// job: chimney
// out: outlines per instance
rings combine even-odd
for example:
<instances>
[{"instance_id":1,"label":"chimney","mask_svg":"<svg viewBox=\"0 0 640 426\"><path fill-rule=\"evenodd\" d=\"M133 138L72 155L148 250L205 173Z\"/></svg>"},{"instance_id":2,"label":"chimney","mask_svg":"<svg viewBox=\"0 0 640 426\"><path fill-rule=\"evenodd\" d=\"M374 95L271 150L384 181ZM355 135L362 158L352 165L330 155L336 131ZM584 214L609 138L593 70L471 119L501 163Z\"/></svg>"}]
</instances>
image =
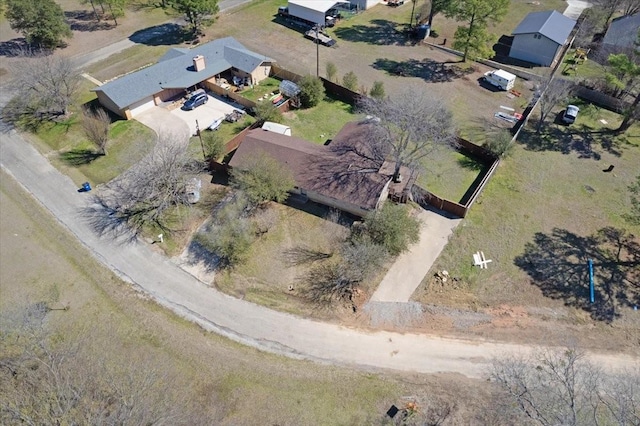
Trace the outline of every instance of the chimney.
<instances>
[{"instance_id":1,"label":"chimney","mask_svg":"<svg viewBox=\"0 0 640 426\"><path fill-rule=\"evenodd\" d=\"M193 58L193 66L196 72L198 72L205 69L205 60L203 55L198 55L194 57Z\"/></svg>"}]
</instances>

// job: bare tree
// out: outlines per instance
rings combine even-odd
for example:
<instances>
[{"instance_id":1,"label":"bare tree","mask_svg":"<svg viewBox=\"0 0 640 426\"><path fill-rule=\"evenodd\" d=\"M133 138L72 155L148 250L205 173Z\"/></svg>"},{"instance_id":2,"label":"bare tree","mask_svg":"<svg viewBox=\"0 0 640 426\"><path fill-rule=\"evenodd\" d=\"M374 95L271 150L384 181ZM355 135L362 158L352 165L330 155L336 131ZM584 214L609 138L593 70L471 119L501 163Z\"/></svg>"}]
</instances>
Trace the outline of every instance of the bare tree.
<instances>
[{"instance_id":1,"label":"bare tree","mask_svg":"<svg viewBox=\"0 0 640 426\"><path fill-rule=\"evenodd\" d=\"M617 419L627 419L622 424L637 424L637 412L631 411L637 408L638 385L640 378L637 371L621 375L607 376L598 368L587 360L582 352L573 348L562 350L544 350L530 356L508 357L494 360L490 376L492 380L496 381L524 414L535 423L542 425L565 425L569 426L586 425L611 424Z\"/></svg>"},{"instance_id":2,"label":"bare tree","mask_svg":"<svg viewBox=\"0 0 640 426\"><path fill-rule=\"evenodd\" d=\"M76 96L79 86L79 73L68 58L49 54L45 51L39 50L24 50L20 52L20 57L11 68L14 79L13 84L20 88L20 92L17 98L15 117L26 113L40 119L45 120L68 115L68 108Z\"/></svg>"},{"instance_id":3,"label":"bare tree","mask_svg":"<svg viewBox=\"0 0 640 426\"><path fill-rule=\"evenodd\" d=\"M360 106L363 112L375 118L371 121L373 130L369 139L370 143L375 147L374 151L385 153L395 162L393 177L395 182L399 180L401 167L406 166L413 168L417 167L420 160L428 156L436 149L443 146L451 146L455 141L454 136L451 113L441 100L421 89L414 87L408 87L393 96L382 99L361 98Z\"/></svg>"},{"instance_id":4,"label":"bare tree","mask_svg":"<svg viewBox=\"0 0 640 426\"><path fill-rule=\"evenodd\" d=\"M541 91L539 103L538 105L540 110L539 119L536 130L539 134L547 117L552 111L555 106L562 101L566 101L571 94L574 86L572 82L559 78L553 78L553 76L541 82Z\"/></svg>"},{"instance_id":5,"label":"bare tree","mask_svg":"<svg viewBox=\"0 0 640 426\"><path fill-rule=\"evenodd\" d=\"M164 134L159 137L158 145L152 153L130 169L106 185L92 198L93 204L85 209L85 214L96 231L102 234L110 232L135 236L147 225L156 226L167 232L171 232L166 215L170 209L179 206L190 206L191 197L187 189L192 178L203 170L203 165L192 159L187 152L186 143L177 136L169 134Z\"/></svg>"},{"instance_id":6,"label":"bare tree","mask_svg":"<svg viewBox=\"0 0 640 426\"><path fill-rule=\"evenodd\" d=\"M82 126L85 134L90 141L96 145L101 155L107 155L106 147L108 142L111 120L107 112L102 108L98 108L94 110L88 108L83 111Z\"/></svg>"},{"instance_id":7,"label":"bare tree","mask_svg":"<svg viewBox=\"0 0 640 426\"><path fill-rule=\"evenodd\" d=\"M601 10L605 13L607 26L613 16L616 12L620 12L624 16L634 15L640 11L640 0L596 0L593 2L595 7Z\"/></svg>"},{"instance_id":8,"label":"bare tree","mask_svg":"<svg viewBox=\"0 0 640 426\"><path fill-rule=\"evenodd\" d=\"M48 310L45 303L37 303L26 308L20 307L2 313L2 328L0 335L0 424L52 425L68 424L161 425L194 424L191 412L196 409L176 385L178 378L168 373L160 367L163 361L156 356L141 351L138 357L124 360L113 343L120 340L112 329L113 339L108 332L104 340L96 341L95 335L85 328L73 333L66 329L63 338L49 331L44 325ZM211 420L200 414L196 424L211 424Z\"/></svg>"}]
</instances>

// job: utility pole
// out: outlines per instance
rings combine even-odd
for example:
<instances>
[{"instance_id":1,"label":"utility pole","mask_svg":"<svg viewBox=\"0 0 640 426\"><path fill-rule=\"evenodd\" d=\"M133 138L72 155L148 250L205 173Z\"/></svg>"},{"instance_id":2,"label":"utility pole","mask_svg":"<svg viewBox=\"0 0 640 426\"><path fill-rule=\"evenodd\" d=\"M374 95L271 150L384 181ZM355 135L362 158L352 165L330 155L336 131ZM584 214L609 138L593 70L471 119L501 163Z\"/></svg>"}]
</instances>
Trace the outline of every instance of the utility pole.
<instances>
[{"instance_id":1,"label":"utility pole","mask_svg":"<svg viewBox=\"0 0 640 426\"><path fill-rule=\"evenodd\" d=\"M413 24L415 9L416 6L417 0L412 0L412 10L410 20L410 30L413 26Z\"/></svg>"},{"instance_id":2,"label":"utility pole","mask_svg":"<svg viewBox=\"0 0 640 426\"><path fill-rule=\"evenodd\" d=\"M201 145L203 156L204 160L206 161L207 159L204 145L203 140L201 135L201 131L199 125L198 120L195 120L196 124L196 132L199 138Z\"/></svg>"},{"instance_id":3,"label":"utility pole","mask_svg":"<svg viewBox=\"0 0 640 426\"><path fill-rule=\"evenodd\" d=\"M316 45L316 54L317 58L316 75L319 78L319 31L319 24L316 24L315 28L316 32L316 41L315 39Z\"/></svg>"}]
</instances>

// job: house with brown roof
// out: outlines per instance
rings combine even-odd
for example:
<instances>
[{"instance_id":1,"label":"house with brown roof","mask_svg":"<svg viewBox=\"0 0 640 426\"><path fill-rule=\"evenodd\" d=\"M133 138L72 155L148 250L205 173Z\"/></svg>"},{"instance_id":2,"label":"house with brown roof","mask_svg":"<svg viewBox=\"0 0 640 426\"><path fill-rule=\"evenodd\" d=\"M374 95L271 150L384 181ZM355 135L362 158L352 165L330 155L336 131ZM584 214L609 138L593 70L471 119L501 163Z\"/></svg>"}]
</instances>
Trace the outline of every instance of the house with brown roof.
<instances>
[{"instance_id":1,"label":"house with brown roof","mask_svg":"<svg viewBox=\"0 0 640 426\"><path fill-rule=\"evenodd\" d=\"M407 179L402 182L392 182L394 166L369 150L366 141L369 133L368 122L352 122L346 124L335 137L329 145L318 145L300 138L280 134L262 129L256 129L249 131L228 164L233 168L241 168L257 156L270 156L291 171L296 184L294 192L306 199L362 217L371 211L380 208L391 192L400 193L409 187L415 179ZM409 169L403 167L402 174L407 177L411 175Z\"/></svg>"}]
</instances>

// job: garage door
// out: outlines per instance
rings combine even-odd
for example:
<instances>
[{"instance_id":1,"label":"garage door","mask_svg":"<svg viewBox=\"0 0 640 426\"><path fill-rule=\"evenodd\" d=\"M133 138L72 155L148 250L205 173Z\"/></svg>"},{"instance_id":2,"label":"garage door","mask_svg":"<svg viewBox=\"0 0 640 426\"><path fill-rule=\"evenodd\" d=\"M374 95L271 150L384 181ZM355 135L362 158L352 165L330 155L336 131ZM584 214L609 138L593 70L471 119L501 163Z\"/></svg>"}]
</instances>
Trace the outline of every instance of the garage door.
<instances>
[{"instance_id":1,"label":"garage door","mask_svg":"<svg viewBox=\"0 0 640 426\"><path fill-rule=\"evenodd\" d=\"M132 118L139 114L154 107L155 105L153 98L153 96L149 96L151 97L146 98L131 105L129 108Z\"/></svg>"}]
</instances>

